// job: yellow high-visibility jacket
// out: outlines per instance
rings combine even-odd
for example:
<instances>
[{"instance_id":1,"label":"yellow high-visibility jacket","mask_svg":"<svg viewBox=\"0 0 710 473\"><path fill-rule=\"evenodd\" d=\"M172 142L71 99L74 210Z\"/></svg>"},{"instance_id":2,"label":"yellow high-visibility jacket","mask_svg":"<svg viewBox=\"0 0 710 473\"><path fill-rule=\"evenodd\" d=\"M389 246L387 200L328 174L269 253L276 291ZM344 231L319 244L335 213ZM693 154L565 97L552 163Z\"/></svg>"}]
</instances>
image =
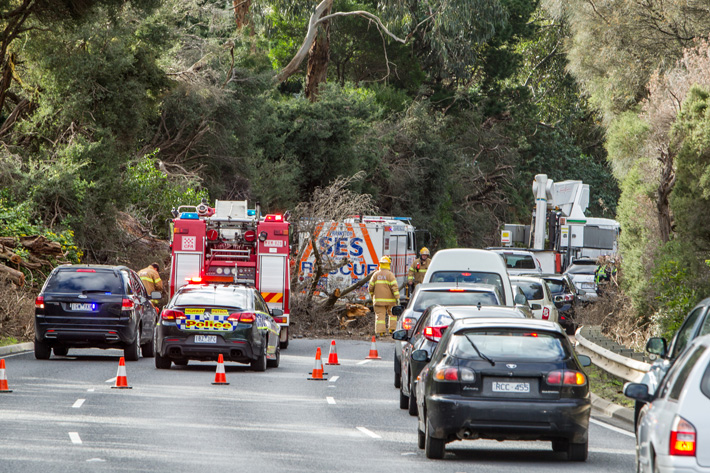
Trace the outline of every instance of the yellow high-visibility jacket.
<instances>
[{"instance_id":1,"label":"yellow high-visibility jacket","mask_svg":"<svg viewBox=\"0 0 710 473\"><path fill-rule=\"evenodd\" d=\"M152 266L150 266L140 270L137 273L141 280L149 296L154 291L163 291L163 284L159 274Z\"/></svg>"},{"instance_id":2,"label":"yellow high-visibility jacket","mask_svg":"<svg viewBox=\"0 0 710 473\"><path fill-rule=\"evenodd\" d=\"M429 256L424 262L419 258L415 259L410 267L408 271L408 283L413 283L416 285L422 283L428 268L431 261L431 259Z\"/></svg>"},{"instance_id":3,"label":"yellow high-visibility jacket","mask_svg":"<svg viewBox=\"0 0 710 473\"><path fill-rule=\"evenodd\" d=\"M397 280L391 271L384 269L380 269L375 271L370 279L368 289L373 301L373 306L391 306L399 304L399 292Z\"/></svg>"}]
</instances>

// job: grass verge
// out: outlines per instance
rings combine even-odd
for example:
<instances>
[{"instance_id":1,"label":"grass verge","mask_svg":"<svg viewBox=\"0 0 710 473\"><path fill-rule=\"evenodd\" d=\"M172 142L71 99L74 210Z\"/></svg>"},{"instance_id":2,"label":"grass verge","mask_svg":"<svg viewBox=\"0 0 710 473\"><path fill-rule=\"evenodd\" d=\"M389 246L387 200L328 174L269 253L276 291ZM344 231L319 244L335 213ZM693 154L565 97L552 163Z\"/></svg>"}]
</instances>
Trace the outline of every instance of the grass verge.
<instances>
[{"instance_id":1,"label":"grass verge","mask_svg":"<svg viewBox=\"0 0 710 473\"><path fill-rule=\"evenodd\" d=\"M612 375L608 374L604 370L594 365L592 365L584 369L588 377L591 391L600 397L615 404L625 407L634 409L634 401L626 397L623 393L623 389L624 381L620 380Z\"/></svg>"}]
</instances>

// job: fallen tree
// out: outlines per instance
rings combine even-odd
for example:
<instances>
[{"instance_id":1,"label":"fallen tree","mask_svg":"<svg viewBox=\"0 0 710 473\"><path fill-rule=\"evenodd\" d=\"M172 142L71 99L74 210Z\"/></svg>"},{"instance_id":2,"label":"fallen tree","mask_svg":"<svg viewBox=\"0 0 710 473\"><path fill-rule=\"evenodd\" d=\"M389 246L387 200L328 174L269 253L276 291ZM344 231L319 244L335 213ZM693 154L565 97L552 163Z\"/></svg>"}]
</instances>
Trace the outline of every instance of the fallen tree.
<instances>
[{"instance_id":1,"label":"fallen tree","mask_svg":"<svg viewBox=\"0 0 710 473\"><path fill-rule=\"evenodd\" d=\"M65 256L59 243L52 241L41 235L20 237L16 239L12 237L0 237L0 259L8 261L0 264L0 273L5 274L15 285L22 287L25 283L25 275L20 268L39 271L43 268L51 269L57 264L69 263ZM7 264L16 266L14 268Z\"/></svg>"}]
</instances>

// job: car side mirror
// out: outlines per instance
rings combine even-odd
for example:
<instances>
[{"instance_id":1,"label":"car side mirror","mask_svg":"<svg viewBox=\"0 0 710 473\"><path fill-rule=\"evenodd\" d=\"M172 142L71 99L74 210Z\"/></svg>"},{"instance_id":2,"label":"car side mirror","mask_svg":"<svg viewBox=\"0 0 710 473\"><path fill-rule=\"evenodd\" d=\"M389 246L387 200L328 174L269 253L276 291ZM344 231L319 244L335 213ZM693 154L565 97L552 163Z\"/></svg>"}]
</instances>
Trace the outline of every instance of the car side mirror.
<instances>
[{"instance_id":1,"label":"car side mirror","mask_svg":"<svg viewBox=\"0 0 710 473\"><path fill-rule=\"evenodd\" d=\"M649 402L651 398L647 384L635 383L629 383L631 382L625 384L623 389L624 395L632 399L637 400L643 402Z\"/></svg>"},{"instance_id":2,"label":"car side mirror","mask_svg":"<svg viewBox=\"0 0 710 473\"><path fill-rule=\"evenodd\" d=\"M273 308L275 309L270 309L270 313L272 317L281 316L284 314L283 310L281 309Z\"/></svg>"},{"instance_id":3,"label":"car side mirror","mask_svg":"<svg viewBox=\"0 0 710 473\"><path fill-rule=\"evenodd\" d=\"M532 310L541 310L542 308L543 307L539 304L533 304L530 306Z\"/></svg>"},{"instance_id":4,"label":"car side mirror","mask_svg":"<svg viewBox=\"0 0 710 473\"><path fill-rule=\"evenodd\" d=\"M421 350L416 350L412 352L411 356L412 360L420 362L426 362L430 361L430 359L427 350L423 350L419 349Z\"/></svg>"},{"instance_id":5,"label":"car side mirror","mask_svg":"<svg viewBox=\"0 0 710 473\"><path fill-rule=\"evenodd\" d=\"M583 367L587 367L592 365L592 361L590 357L586 355L578 354L577 353L577 358L580 363Z\"/></svg>"},{"instance_id":6,"label":"car side mirror","mask_svg":"<svg viewBox=\"0 0 710 473\"><path fill-rule=\"evenodd\" d=\"M403 306L399 305L395 305L397 306L393 306L391 309L392 314L398 317L403 313Z\"/></svg>"},{"instance_id":7,"label":"car side mirror","mask_svg":"<svg viewBox=\"0 0 710 473\"><path fill-rule=\"evenodd\" d=\"M393 339L401 341L407 341L408 339L408 331L405 329L399 329L401 330L396 330L392 335Z\"/></svg>"},{"instance_id":8,"label":"car side mirror","mask_svg":"<svg viewBox=\"0 0 710 473\"><path fill-rule=\"evenodd\" d=\"M657 355L662 358L666 358L668 348L667 347L667 343L665 339L658 337L653 337L648 340L646 346L646 350L648 353Z\"/></svg>"},{"instance_id":9,"label":"car side mirror","mask_svg":"<svg viewBox=\"0 0 710 473\"><path fill-rule=\"evenodd\" d=\"M153 291L152 293L151 291L150 298L153 300L158 300L162 298L162 293L159 291Z\"/></svg>"},{"instance_id":10,"label":"car side mirror","mask_svg":"<svg viewBox=\"0 0 710 473\"><path fill-rule=\"evenodd\" d=\"M514 303L517 305L527 305L527 299L524 294L516 294L514 298Z\"/></svg>"}]
</instances>

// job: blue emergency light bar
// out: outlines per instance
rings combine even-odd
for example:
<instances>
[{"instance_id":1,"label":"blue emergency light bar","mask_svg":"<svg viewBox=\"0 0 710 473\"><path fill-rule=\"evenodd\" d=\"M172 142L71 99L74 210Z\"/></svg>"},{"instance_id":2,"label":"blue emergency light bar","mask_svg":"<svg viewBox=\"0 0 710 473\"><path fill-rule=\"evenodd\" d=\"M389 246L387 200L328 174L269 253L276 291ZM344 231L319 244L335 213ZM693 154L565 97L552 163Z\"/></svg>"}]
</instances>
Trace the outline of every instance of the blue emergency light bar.
<instances>
[{"instance_id":1,"label":"blue emergency light bar","mask_svg":"<svg viewBox=\"0 0 710 473\"><path fill-rule=\"evenodd\" d=\"M411 219L411 217L394 217L395 220L408 221L412 220Z\"/></svg>"},{"instance_id":2,"label":"blue emergency light bar","mask_svg":"<svg viewBox=\"0 0 710 473\"><path fill-rule=\"evenodd\" d=\"M183 219L192 219L197 220L200 218L199 217L198 213L194 212L184 212L180 214L180 218Z\"/></svg>"},{"instance_id":3,"label":"blue emergency light bar","mask_svg":"<svg viewBox=\"0 0 710 473\"><path fill-rule=\"evenodd\" d=\"M247 216L252 217L256 215L256 210L254 209L248 209L247 212Z\"/></svg>"}]
</instances>

